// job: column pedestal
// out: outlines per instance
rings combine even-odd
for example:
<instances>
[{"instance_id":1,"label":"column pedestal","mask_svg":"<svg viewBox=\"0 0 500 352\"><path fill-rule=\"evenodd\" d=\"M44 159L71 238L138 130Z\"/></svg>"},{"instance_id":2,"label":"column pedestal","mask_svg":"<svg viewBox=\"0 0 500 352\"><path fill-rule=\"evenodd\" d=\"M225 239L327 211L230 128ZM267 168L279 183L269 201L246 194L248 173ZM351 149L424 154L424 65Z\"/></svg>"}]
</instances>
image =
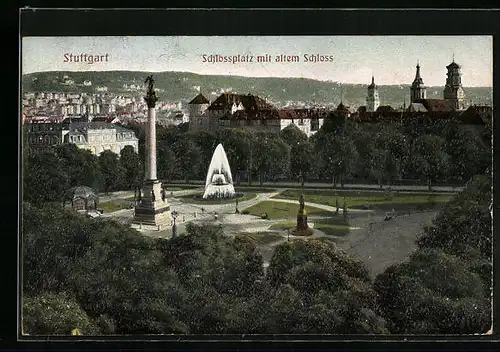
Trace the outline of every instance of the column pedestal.
<instances>
[{"instance_id":1,"label":"column pedestal","mask_svg":"<svg viewBox=\"0 0 500 352\"><path fill-rule=\"evenodd\" d=\"M160 225L162 227L171 225L171 220L170 205L167 200L163 201L161 197L161 188L162 190L161 182L157 180L146 180L143 186L141 200L137 206L136 204L133 223L136 224L140 224L152 226L156 226Z\"/></svg>"}]
</instances>

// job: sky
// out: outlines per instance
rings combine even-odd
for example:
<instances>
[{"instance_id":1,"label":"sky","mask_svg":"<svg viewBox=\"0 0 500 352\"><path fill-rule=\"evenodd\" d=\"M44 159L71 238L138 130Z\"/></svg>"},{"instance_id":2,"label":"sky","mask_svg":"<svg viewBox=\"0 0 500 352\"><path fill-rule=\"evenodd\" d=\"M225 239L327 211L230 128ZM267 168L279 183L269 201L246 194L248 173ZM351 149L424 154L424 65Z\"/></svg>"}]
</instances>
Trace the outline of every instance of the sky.
<instances>
[{"instance_id":1,"label":"sky","mask_svg":"<svg viewBox=\"0 0 500 352\"><path fill-rule=\"evenodd\" d=\"M98 71L121 70L157 72L166 71L178 71L217 75L231 75L261 77L302 77L335 82L359 84L369 84L373 74L376 85L411 84L415 76L417 60L421 67L421 74L426 86L444 86L446 77L446 66L453 61L462 66L462 85L468 87L493 85L492 50L492 36L240 36L196 37L174 36L153 36L145 37L22 37L22 74L45 71ZM108 55L108 62L81 63L65 62L65 54ZM253 56L253 61L236 63L220 62L203 62L203 55L240 56L246 55ZM299 62L275 62L276 55L298 55ZM318 55L331 58L326 62L305 62L305 56ZM268 63L258 63L256 56L269 54L273 61Z\"/></svg>"}]
</instances>

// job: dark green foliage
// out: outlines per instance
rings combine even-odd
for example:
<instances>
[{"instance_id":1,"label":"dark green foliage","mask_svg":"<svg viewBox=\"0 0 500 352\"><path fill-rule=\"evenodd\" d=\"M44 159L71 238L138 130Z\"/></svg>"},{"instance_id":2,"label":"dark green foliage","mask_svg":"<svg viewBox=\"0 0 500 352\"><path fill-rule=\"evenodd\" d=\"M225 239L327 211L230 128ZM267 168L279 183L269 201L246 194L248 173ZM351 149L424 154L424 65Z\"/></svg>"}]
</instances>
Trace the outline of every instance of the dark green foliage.
<instances>
[{"instance_id":1,"label":"dark green foliage","mask_svg":"<svg viewBox=\"0 0 500 352\"><path fill-rule=\"evenodd\" d=\"M169 146L167 141L162 140L157 142L157 175L159 179L167 181L177 179L181 176L178 164L176 160L175 154Z\"/></svg>"},{"instance_id":2,"label":"dark green foliage","mask_svg":"<svg viewBox=\"0 0 500 352\"><path fill-rule=\"evenodd\" d=\"M423 180L427 181L430 190L431 188L431 183L443 178L448 173L450 166L450 158L445 149L445 140L441 137L433 135L422 135L414 140L411 155L413 167Z\"/></svg>"},{"instance_id":3,"label":"dark green foliage","mask_svg":"<svg viewBox=\"0 0 500 352\"><path fill-rule=\"evenodd\" d=\"M326 134L315 139L315 145L314 149L317 154L317 159L321 166L324 177L332 181L334 188L339 181L342 187L345 181L352 173L355 169L357 161L359 155L352 139L347 136L332 134Z\"/></svg>"},{"instance_id":4,"label":"dark green foliage","mask_svg":"<svg viewBox=\"0 0 500 352\"><path fill-rule=\"evenodd\" d=\"M94 335L99 334L100 330L99 325L94 322L72 297L71 298L64 294L59 294L45 293L34 296L26 295L22 298L22 320L23 334L32 335L70 335L72 330L78 329L82 335Z\"/></svg>"},{"instance_id":5,"label":"dark green foliage","mask_svg":"<svg viewBox=\"0 0 500 352\"><path fill-rule=\"evenodd\" d=\"M292 147L300 143L306 142L308 138L306 134L299 129L295 124L290 124L282 130L280 132L280 138L287 144L291 147Z\"/></svg>"},{"instance_id":6,"label":"dark green foliage","mask_svg":"<svg viewBox=\"0 0 500 352\"><path fill-rule=\"evenodd\" d=\"M360 261L352 259L330 242L314 240L304 241L296 240L291 243L287 242L276 247L266 278L270 286L269 294L271 303L270 312L268 318L270 330L275 333L330 333L345 334L368 333L387 333L384 320L375 313L376 301L376 295L372 288L368 272Z\"/></svg>"},{"instance_id":7,"label":"dark green foliage","mask_svg":"<svg viewBox=\"0 0 500 352\"><path fill-rule=\"evenodd\" d=\"M102 173L98 166L97 161L98 158L88 150L78 148L75 144L63 144L55 147L55 152L61 161L61 167L64 169L68 176L71 187L83 185L93 188L98 193L103 187L104 178Z\"/></svg>"},{"instance_id":8,"label":"dark green foliage","mask_svg":"<svg viewBox=\"0 0 500 352\"><path fill-rule=\"evenodd\" d=\"M175 154L175 157L180 169L181 169L185 181L187 182L198 174L199 170L201 166L201 150L196 144L193 139L189 138L189 135L182 135L173 143L171 148Z\"/></svg>"},{"instance_id":9,"label":"dark green foliage","mask_svg":"<svg viewBox=\"0 0 500 352\"><path fill-rule=\"evenodd\" d=\"M39 205L48 202L62 202L66 191L70 188L70 181L69 176L63 165L54 150L49 149L45 151L33 154L24 153L23 158L23 196L25 201Z\"/></svg>"},{"instance_id":10,"label":"dark green foliage","mask_svg":"<svg viewBox=\"0 0 500 352\"><path fill-rule=\"evenodd\" d=\"M104 179L104 183L103 190L105 192L117 191L123 189L125 181L124 176L125 170L121 163L117 154L109 150L105 150L99 155L98 160L98 164Z\"/></svg>"},{"instance_id":11,"label":"dark green foliage","mask_svg":"<svg viewBox=\"0 0 500 352\"><path fill-rule=\"evenodd\" d=\"M144 167L140 161L138 154L134 150L132 146L126 146L121 150L120 155L120 163L124 173L123 177L125 185L128 189L134 189L141 186L144 178Z\"/></svg>"},{"instance_id":12,"label":"dark green foliage","mask_svg":"<svg viewBox=\"0 0 500 352\"><path fill-rule=\"evenodd\" d=\"M259 180L261 184L266 180L271 181L275 181L287 174L289 165L289 157L290 149L288 145L279 138L272 134L263 133L259 133L255 135L252 151L252 163L253 171L259 176Z\"/></svg>"},{"instance_id":13,"label":"dark green foliage","mask_svg":"<svg viewBox=\"0 0 500 352\"><path fill-rule=\"evenodd\" d=\"M290 155L290 174L291 178L296 180L300 182L306 182L310 176L314 176L316 169L316 162L315 162L313 146L307 139L291 146Z\"/></svg>"},{"instance_id":14,"label":"dark green foliage","mask_svg":"<svg viewBox=\"0 0 500 352\"><path fill-rule=\"evenodd\" d=\"M379 304L382 316L386 317L391 333L416 334L461 334L484 333L489 329L491 322L491 304L485 295L485 287L479 275L470 270L460 258L446 254L438 250L426 249L415 253L411 258L409 262L390 267L375 280L374 287L379 295Z\"/></svg>"},{"instance_id":15,"label":"dark green foliage","mask_svg":"<svg viewBox=\"0 0 500 352\"><path fill-rule=\"evenodd\" d=\"M491 179L491 175L481 175L473 178L469 183L465 190L459 194L447 204L433 222L433 226L426 228L424 233L419 239L417 243L422 247L439 248L448 253L464 257L475 257L479 256L480 258L490 260L492 255L492 220L490 211L490 207L492 200Z\"/></svg>"}]
</instances>

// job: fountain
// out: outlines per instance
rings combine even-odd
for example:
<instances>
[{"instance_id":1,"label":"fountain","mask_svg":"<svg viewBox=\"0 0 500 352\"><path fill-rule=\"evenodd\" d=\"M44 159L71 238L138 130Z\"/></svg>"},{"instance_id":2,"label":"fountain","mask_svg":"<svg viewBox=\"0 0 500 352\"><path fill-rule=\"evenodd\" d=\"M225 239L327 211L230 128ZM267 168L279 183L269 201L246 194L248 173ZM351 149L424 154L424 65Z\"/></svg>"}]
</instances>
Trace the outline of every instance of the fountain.
<instances>
[{"instance_id":1,"label":"fountain","mask_svg":"<svg viewBox=\"0 0 500 352\"><path fill-rule=\"evenodd\" d=\"M205 186L205 191L203 195L203 199L228 199L238 196L234 189L231 172L226 154L222 144L218 144L213 154L207 175Z\"/></svg>"}]
</instances>

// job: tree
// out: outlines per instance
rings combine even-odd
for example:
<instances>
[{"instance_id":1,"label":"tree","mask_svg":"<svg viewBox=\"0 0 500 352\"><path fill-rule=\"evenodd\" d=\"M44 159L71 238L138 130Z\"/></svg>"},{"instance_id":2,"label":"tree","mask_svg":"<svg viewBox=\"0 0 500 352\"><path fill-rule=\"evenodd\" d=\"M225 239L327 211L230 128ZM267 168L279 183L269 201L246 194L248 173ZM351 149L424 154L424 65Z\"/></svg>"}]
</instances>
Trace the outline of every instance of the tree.
<instances>
[{"instance_id":1,"label":"tree","mask_svg":"<svg viewBox=\"0 0 500 352\"><path fill-rule=\"evenodd\" d=\"M381 126L381 130L377 133L369 145L370 149L369 153L369 157L367 161L369 173L377 180L381 188L385 180L390 185L392 180L401 174L402 165L405 161L406 155L406 149L403 135L387 126Z\"/></svg>"},{"instance_id":2,"label":"tree","mask_svg":"<svg viewBox=\"0 0 500 352\"><path fill-rule=\"evenodd\" d=\"M158 177L163 180L169 181L172 180L177 179L181 176L179 167L176 158L175 154L169 146L167 141L158 141L157 145L157 157Z\"/></svg>"},{"instance_id":3,"label":"tree","mask_svg":"<svg viewBox=\"0 0 500 352\"><path fill-rule=\"evenodd\" d=\"M48 149L39 153L27 154L23 155L24 166L23 171L23 200L38 205L48 202L62 202L65 194L70 187L70 180L62 162L53 149Z\"/></svg>"},{"instance_id":4,"label":"tree","mask_svg":"<svg viewBox=\"0 0 500 352\"><path fill-rule=\"evenodd\" d=\"M290 170L291 176L299 181L303 185L310 175L314 174L315 169L314 154L313 145L308 141L304 141L296 144L291 147L290 154Z\"/></svg>"},{"instance_id":5,"label":"tree","mask_svg":"<svg viewBox=\"0 0 500 352\"><path fill-rule=\"evenodd\" d=\"M75 144L69 143L71 144L63 144L55 147L55 152L61 160L64 169L68 176L70 188L71 187L83 185L93 188L97 193L103 188L103 176L100 172L96 156L89 150L78 148Z\"/></svg>"},{"instance_id":6,"label":"tree","mask_svg":"<svg viewBox=\"0 0 500 352\"><path fill-rule=\"evenodd\" d=\"M129 189L135 189L138 187L140 187L144 178L144 168L140 161L139 156L134 150L132 146L126 146L121 150L120 155L120 164L123 169L124 173L124 182L128 190Z\"/></svg>"},{"instance_id":7,"label":"tree","mask_svg":"<svg viewBox=\"0 0 500 352\"><path fill-rule=\"evenodd\" d=\"M99 155L98 159L99 167L104 179L104 191L107 193L111 191L116 191L121 189L124 185L124 177L125 171L121 164L120 165L119 157L117 154L109 150L105 150Z\"/></svg>"},{"instance_id":8,"label":"tree","mask_svg":"<svg viewBox=\"0 0 500 352\"><path fill-rule=\"evenodd\" d=\"M302 131L294 124L292 123L280 131L280 135L279 135L282 140L292 148L294 146L300 143L307 141L307 135Z\"/></svg>"},{"instance_id":9,"label":"tree","mask_svg":"<svg viewBox=\"0 0 500 352\"><path fill-rule=\"evenodd\" d=\"M321 142L321 144L317 144L315 148L318 154L324 173L329 176L332 181L334 187L336 187L337 182L340 181L342 187L343 187L345 179L354 171L358 157L358 153L352 140L348 137L337 136L332 134L327 134L324 139L317 139L316 142Z\"/></svg>"},{"instance_id":10,"label":"tree","mask_svg":"<svg viewBox=\"0 0 500 352\"><path fill-rule=\"evenodd\" d=\"M465 189L453 199L447 203L433 221L433 225L425 228L424 233L417 241L418 245L422 248L437 248L451 254L459 256L465 259L469 257L474 257L490 261L492 257L492 243L493 239L491 210L492 192L491 188L492 184L491 175L477 175L470 181Z\"/></svg>"},{"instance_id":11,"label":"tree","mask_svg":"<svg viewBox=\"0 0 500 352\"><path fill-rule=\"evenodd\" d=\"M34 335L71 335L72 330L77 329L84 335L98 335L99 329L95 323L79 305L74 299L65 294L43 293L35 296L25 295L22 299L22 320L23 334Z\"/></svg>"},{"instance_id":12,"label":"tree","mask_svg":"<svg viewBox=\"0 0 500 352\"><path fill-rule=\"evenodd\" d=\"M412 162L413 168L417 171L421 178L426 179L430 191L432 188L432 183L441 178L445 175L449 169L449 156L445 150L445 142L443 138L433 135L424 135L417 138L414 142L412 148Z\"/></svg>"},{"instance_id":13,"label":"tree","mask_svg":"<svg viewBox=\"0 0 500 352\"><path fill-rule=\"evenodd\" d=\"M181 135L177 140L172 146L172 150L174 151L176 159L180 169L181 174L183 175L186 182L189 182L189 179L198 174L199 169L201 165L201 158L200 156L201 152L199 148L189 136L185 135Z\"/></svg>"},{"instance_id":14,"label":"tree","mask_svg":"<svg viewBox=\"0 0 500 352\"><path fill-rule=\"evenodd\" d=\"M462 334L483 333L487 331L491 324L491 303L485 296L485 289L479 275L473 272L458 258L433 249L427 249L415 252L408 262L389 267L385 272L376 277L374 287L378 294L381 313L387 321L391 333L406 334Z\"/></svg>"},{"instance_id":15,"label":"tree","mask_svg":"<svg viewBox=\"0 0 500 352\"><path fill-rule=\"evenodd\" d=\"M252 163L254 170L259 176L259 179L261 186L265 180L276 180L287 173L289 165L289 147L280 139L271 134L257 134L253 150Z\"/></svg>"},{"instance_id":16,"label":"tree","mask_svg":"<svg viewBox=\"0 0 500 352\"><path fill-rule=\"evenodd\" d=\"M443 137L446 141L446 151L450 157L450 168L449 173L454 178L461 181L466 181L476 174L483 173L488 166L491 165L491 147L484 144L480 136L456 124L452 124L443 129Z\"/></svg>"},{"instance_id":17,"label":"tree","mask_svg":"<svg viewBox=\"0 0 500 352\"><path fill-rule=\"evenodd\" d=\"M382 333L387 332L384 320L375 313L376 301L376 295L371 286L371 281L367 270L361 262L350 257L342 251L337 249L334 243L330 241L312 240L306 241L296 240L292 242L286 242L276 247L268 269L266 280L270 287L269 291L271 306L268 314L269 324L268 329L274 333L347 333L351 334L362 333Z\"/></svg>"}]
</instances>

